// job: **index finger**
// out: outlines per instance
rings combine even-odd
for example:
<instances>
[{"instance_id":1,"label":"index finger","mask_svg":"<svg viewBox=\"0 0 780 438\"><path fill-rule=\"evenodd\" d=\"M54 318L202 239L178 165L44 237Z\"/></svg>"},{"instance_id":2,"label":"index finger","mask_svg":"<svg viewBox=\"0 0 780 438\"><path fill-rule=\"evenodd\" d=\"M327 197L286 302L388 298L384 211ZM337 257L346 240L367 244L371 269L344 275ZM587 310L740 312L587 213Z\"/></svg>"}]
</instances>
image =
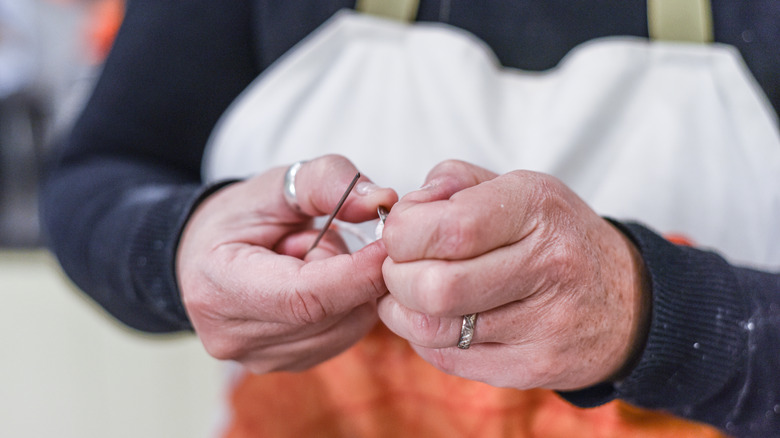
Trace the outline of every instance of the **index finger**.
<instances>
[{"instance_id":1,"label":"index finger","mask_svg":"<svg viewBox=\"0 0 780 438\"><path fill-rule=\"evenodd\" d=\"M311 216L319 216L331 214L355 176L358 172L357 168L346 158L336 155L327 155L303 164L296 176L295 185L299 203L302 211ZM392 189L379 187L372 183L369 178L361 174L354 188L348 195L337 217L348 222L363 222L377 217L376 208L381 205L389 207L396 203L398 199L396 192Z\"/></svg>"},{"instance_id":2,"label":"index finger","mask_svg":"<svg viewBox=\"0 0 780 438\"><path fill-rule=\"evenodd\" d=\"M403 262L424 259L459 260L472 258L497 248L517 242L529 234L536 227L531 212L540 188L540 178L533 172L515 171L465 188L452 194L448 199L435 200L431 202L417 202L425 198L425 194L416 194L410 203L405 196L393 209L387 219L383 236L391 259L397 262ZM424 187L419 191L431 190Z\"/></svg>"}]
</instances>

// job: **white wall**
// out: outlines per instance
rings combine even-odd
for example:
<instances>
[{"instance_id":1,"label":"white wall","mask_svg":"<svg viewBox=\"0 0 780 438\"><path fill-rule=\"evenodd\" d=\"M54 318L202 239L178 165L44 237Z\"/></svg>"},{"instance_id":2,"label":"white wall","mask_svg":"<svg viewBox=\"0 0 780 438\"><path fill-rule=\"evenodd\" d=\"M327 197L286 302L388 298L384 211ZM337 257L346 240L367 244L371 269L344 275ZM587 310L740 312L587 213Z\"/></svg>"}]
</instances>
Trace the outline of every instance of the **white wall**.
<instances>
[{"instance_id":1,"label":"white wall","mask_svg":"<svg viewBox=\"0 0 780 438\"><path fill-rule=\"evenodd\" d=\"M0 251L0 393L0 437L29 438L109 438L136 437L195 438L212 436L220 420L219 410L222 405L224 366L208 356L193 335L153 337L141 335L121 327L67 282L51 256L42 250Z\"/></svg>"}]
</instances>

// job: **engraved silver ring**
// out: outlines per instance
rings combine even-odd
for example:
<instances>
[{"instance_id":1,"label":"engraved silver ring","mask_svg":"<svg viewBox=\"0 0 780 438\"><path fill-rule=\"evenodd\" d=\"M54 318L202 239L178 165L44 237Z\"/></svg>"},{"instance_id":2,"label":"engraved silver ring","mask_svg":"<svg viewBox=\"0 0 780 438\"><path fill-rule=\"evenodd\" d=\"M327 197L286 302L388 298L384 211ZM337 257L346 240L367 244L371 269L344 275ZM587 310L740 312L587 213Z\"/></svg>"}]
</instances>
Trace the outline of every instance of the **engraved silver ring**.
<instances>
[{"instance_id":1,"label":"engraved silver ring","mask_svg":"<svg viewBox=\"0 0 780 438\"><path fill-rule=\"evenodd\" d=\"M468 349L470 346L474 336L475 331L475 327L477 316L477 312L472 314L468 314L463 316L460 336L457 345L458 348L463 349Z\"/></svg>"}]
</instances>

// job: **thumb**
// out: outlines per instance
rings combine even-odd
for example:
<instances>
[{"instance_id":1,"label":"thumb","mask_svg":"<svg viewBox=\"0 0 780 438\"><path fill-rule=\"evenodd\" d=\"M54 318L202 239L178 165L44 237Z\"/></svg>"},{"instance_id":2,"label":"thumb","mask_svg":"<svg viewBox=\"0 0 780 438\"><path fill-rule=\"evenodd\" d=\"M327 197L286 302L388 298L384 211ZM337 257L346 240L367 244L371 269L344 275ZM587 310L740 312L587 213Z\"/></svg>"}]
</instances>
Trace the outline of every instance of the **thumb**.
<instances>
[{"instance_id":1,"label":"thumb","mask_svg":"<svg viewBox=\"0 0 780 438\"><path fill-rule=\"evenodd\" d=\"M387 256L384 246L380 241L371 244L352 254L344 254L313 261L302 265L294 281L290 282L285 294L291 300L288 309L293 309L294 322L314 323L331 316L346 313L359 306L375 300L388 292L382 276L382 264Z\"/></svg>"}]
</instances>

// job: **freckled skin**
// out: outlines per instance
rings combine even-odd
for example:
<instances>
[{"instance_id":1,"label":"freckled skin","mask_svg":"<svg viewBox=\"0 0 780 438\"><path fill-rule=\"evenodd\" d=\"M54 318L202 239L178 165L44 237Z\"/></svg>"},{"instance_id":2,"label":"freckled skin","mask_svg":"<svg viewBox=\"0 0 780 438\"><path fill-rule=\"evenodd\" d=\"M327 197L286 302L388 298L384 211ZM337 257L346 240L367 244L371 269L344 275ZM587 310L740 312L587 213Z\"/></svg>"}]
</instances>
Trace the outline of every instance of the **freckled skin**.
<instances>
[{"instance_id":1,"label":"freckled skin","mask_svg":"<svg viewBox=\"0 0 780 438\"><path fill-rule=\"evenodd\" d=\"M278 370L297 371L313 366L345 350L365 335L376 324L376 299L387 292L380 269L387 254L382 242L374 243L353 254L349 254L346 246L335 232L325 232L317 247L309 251L320 230L311 229L312 217L331 213L358 169L347 160L337 156L325 156L305 163L298 172L295 183L300 210L294 208L283 198L284 168L274 169L245 181L233 184L208 197L194 212L183 232L177 255L177 273L183 301L196 332L207 351L215 358L238 361L257 374ZM376 205L393 205L398 199L394 191L375 187L368 191L365 184L359 193L350 193L338 215L341 220L361 222L376 218Z\"/></svg>"},{"instance_id":2,"label":"freckled skin","mask_svg":"<svg viewBox=\"0 0 780 438\"><path fill-rule=\"evenodd\" d=\"M402 198L388 217L384 239L389 255L382 270L390 293L379 301L380 318L394 331L409 340L421 356L446 372L496 385L520 388L544 387L563 390L577 389L620 377L628 373L643 345L648 322L649 291L642 259L630 241L608 222L601 218L560 181L543 174L519 171L500 176L462 162L447 162L431 171L426 188ZM474 339L469 350L455 349L463 314L479 313ZM431 325L447 329L425 332L414 325L425 314Z\"/></svg>"}]
</instances>

